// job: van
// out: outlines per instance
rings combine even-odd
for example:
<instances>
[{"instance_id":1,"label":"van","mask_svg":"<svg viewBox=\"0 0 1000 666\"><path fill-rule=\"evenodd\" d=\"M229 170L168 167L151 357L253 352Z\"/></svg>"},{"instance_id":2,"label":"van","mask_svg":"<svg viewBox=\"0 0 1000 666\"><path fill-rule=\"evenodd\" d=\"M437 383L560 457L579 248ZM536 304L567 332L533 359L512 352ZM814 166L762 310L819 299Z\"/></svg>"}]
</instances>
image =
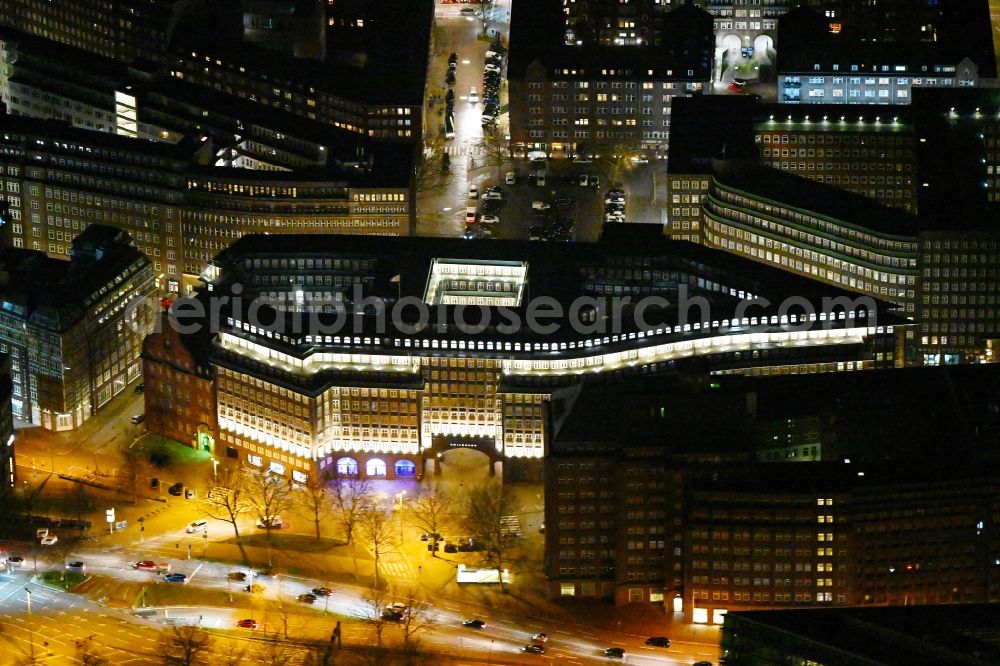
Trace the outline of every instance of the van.
<instances>
[{"instance_id":1,"label":"van","mask_svg":"<svg viewBox=\"0 0 1000 666\"><path fill-rule=\"evenodd\" d=\"M190 534L200 532L207 532L207 520L201 519L193 522L188 525L186 529L186 533Z\"/></svg>"}]
</instances>

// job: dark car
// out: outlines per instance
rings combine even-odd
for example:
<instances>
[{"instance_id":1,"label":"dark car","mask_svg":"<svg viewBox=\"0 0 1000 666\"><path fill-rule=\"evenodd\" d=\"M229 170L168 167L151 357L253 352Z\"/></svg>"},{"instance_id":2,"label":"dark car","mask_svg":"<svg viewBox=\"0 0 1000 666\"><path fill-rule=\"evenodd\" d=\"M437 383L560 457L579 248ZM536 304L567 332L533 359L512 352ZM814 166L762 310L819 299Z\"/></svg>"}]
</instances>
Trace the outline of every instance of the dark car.
<instances>
[{"instance_id":1,"label":"dark car","mask_svg":"<svg viewBox=\"0 0 1000 666\"><path fill-rule=\"evenodd\" d=\"M446 76L446 83L450 85L455 83L456 79L455 71L449 70Z\"/></svg>"},{"instance_id":2,"label":"dark car","mask_svg":"<svg viewBox=\"0 0 1000 666\"><path fill-rule=\"evenodd\" d=\"M423 541L428 541L434 539L440 540L442 537L440 533L432 532L426 532L421 535L420 540Z\"/></svg>"},{"instance_id":3,"label":"dark car","mask_svg":"<svg viewBox=\"0 0 1000 666\"><path fill-rule=\"evenodd\" d=\"M521 652L532 654L544 654L545 649L542 645L534 644L528 644L521 648Z\"/></svg>"},{"instance_id":4,"label":"dark car","mask_svg":"<svg viewBox=\"0 0 1000 666\"><path fill-rule=\"evenodd\" d=\"M490 199L483 202L481 206L481 214L486 215L493 215L500 211L502 207L502 200Z\"/></svg>"},{"instance_id":5,"label":"dark car","mask_svg":"<svg viewBox=\"0 0 1000 666\"><path fill-rule=\"evenodd\" d=\"M446 102L450 102L453 103L455 99L454 89L448 89L445 96Z\"/></svg>"},{"instance_id":6,"label":"dark car","mask_svg":"<svg viewBox=\"0 0 1000 666\"><path fill-rule=\"evenodd\" d=\"M478 629L482 629L486 627L486 623L479 619L470 619L463 621L462 625L468 628Z\"/></svg>"},{"instance_id":7,"label":"dark car","mask_svg":"<svg viewBox=\"0 0 1000 666\"><path fill-rule=\"evenodd\" d=\"M311 593L307 593L297 596L298 601L303 603L312 604L317 600L317 596Z\"/></svg>"},{"instance_id":8,"label":"dark car","mask_svg":"<svg viewBox=\"0 0 1000 666\"><path fill-rule=\"evenodd\" d=\"M604 650L602 654L606 657L619 659L623 659L625 655L624 649L619 647L612 647Z\"/></svg>"},{"instance_id":9,"label":"dark car","mask_svg":"<svg viewBox=\"0 0 1000 666\"><path fill-rule=\"evenodd\" d=\"M258 577L272 577L275 573L272 568L266 568L258 571L254 574Z\"/></svg>"},{"instance_id":10,"label":"dark car","mask_svg":"<svg viewBox=\"0 0 1000 666\"><path fill-rule=\"evenodd\" d=\"M134 390L136 394L142 394L144 391L144 383L139 383L135 388Z\"/></svg>"},{"instance_id":11,"label":"dark car","mask_svg":"<svg viewBox=\"0 0 1000 666\"><path fill-rule=\"evenodd\" d=\"M187 575L180 573L172 573L164 575L164 580L168 582L174 582L185 583L187 579Z\"/></svg>"},{"instance_id":12,"label":"dark car","mask_svg":"<svg viewBox=\"0 0 1000 666\"><path fill-rule=\"evenodd\" d=\"M317 596L328 597L332 595L332 590L328 588L324 587L319 587L311 589L311 593L317 595Z\"/></svg>"},{"instance_id":13,"label":"dark car","mask_svg":"<svg viewBox=\"0 0 1000 666\"><path fill-rule=\"evenodd\" d=\"M448 60L449 63L457 63L458 59L458 54L454 52L452 52L449 57Z\"/></svg>"},{"instance_id":14,"label":"dark car","mask_svg":"<svg viewBox=\"0 0 1000 666\"><path fill-rule=\"evenodd\" d=\"M397 622L402 622L404 619L404 614L402 611L395 609L391 608L383 611L381 614L382 619Z\"/></svg>"},{"instance_id":15,"label":"dark car","mask_svg":"<svg viewBox=\"0 0 1000 666\"><path fill-rule=\"evenodd\" d=\"M172 485L168 489L168 493L173 496L181 496L184 488L183 483L178 482Z\"/></svg>"},{"instance_id":16,"label":"dark car","mask_svg":"<svg viewBox=\"0 0 1000 666\"><path fill-rule=\"evenodd\" d=\"M661 636L657 636L655 637L650 637L645 641L645 645L657 647L661 647L665 648L670 646L671 642L669 638Z\"/></svg>"},{"instance_id":17,"label":"dark car","mask_svg":"<svg viewBox=\"0 0 1000 666\"><path fill-rule=\"evenodd\" d=\"M228 579L232 581L243 582L247 580L247 574L243 572L232 572L227 575Z\"/></svg>"}]
</instances>

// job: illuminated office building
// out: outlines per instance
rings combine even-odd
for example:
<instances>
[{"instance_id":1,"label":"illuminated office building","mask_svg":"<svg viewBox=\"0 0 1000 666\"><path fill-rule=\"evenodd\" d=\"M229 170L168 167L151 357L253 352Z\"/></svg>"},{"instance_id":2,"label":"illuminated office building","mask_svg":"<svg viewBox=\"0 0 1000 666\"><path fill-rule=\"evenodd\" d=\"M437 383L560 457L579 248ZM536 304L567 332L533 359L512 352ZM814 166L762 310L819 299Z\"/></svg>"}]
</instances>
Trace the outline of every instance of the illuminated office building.
<instances>
[{"instance_id":1,"label":"illuminated office building","mask_svg":"<svg viewBox=\"0 0 1000 666\"><path fill-rule=\"evenodd\" d=\"M3 354L0 358L0 494L7 489L14 489L16 482L15 445L15 433L12 408L13 386L11 367L11 358L9 354Z\"/></svg>"},{"instance_id":2,"label":"illuminated office building","mask_svg":"<svg viewBox=\"0 0 1000 666\"><path fill-rule=\"evenodd\" d=\"M69 261L60 261L35 250L8 248L2 252L3 281L0 292L3 301L0 316L0 350L11 355L13 382L13 412L16 418L56 431L75 429L141 375L140 353L143 338L152 328L152 316L147 302L155 290L151 263L132 243L128 233L109 226L93 224L71 241Z\"/></svg>"},{"instance_id":3,"label":"illuminated office building","mask_svg":"<svg viewBox=\"0 0 1000 666\"><path fill-rule=\"evenodd\" d=\"M96 222L128 230L138 248L151 259L160 290L173 293L184 292L184 276L197 277L215 254L246 233L300 233L331 232L386 235L408 234L415 214L407 160L394 160L395 151L385 147L385 158L363 169L345 164L291 172L257 171L204 165L212 160L212 143L193 137L176 144L152 142L70 127L58 122L7 116L0 123L0 183L9 207L8 241L14 246L43 251L54 257L67 257L74 236Z\"/></svg>"},{"instance_id":4,"label":"illuminated office building","mask_svg":"<svg viewBox=\"0 0 1000 666\"><path fill-rule=\"evenodd\" d=\"M848 303L835 315L818 314L823 296L847 296L844 291L692 245L673 244L654 228L607 234L599 244L546 245L520 242L477 244L447 239L362 239L345 236L245 236L213 259L198 299L226 303L216 332L203 330L216 383L218 441L228 455L300 479L316 467L369 476L408 476L431 471L436 455L454 447L473 447L504 463L504 476L535 475L547 447L547 415L553 390L585 382L589 376L664 372L689 364L704 372L765 374L857 370L890 364L894 321L882 302L871 301L878 321L864 314L864 304ZM649 328L636 325L633 309L618 318L620 329L604 331L598 307L617 296L635 300L655 295L676 305L648 304ZM548 295L563 308L550 327L531 331L524 322L532 298ZM767 294L771 304L733 319L739 299ZM782 294L794 294L815 303L816 313L781 309ZM412 331L417 302L429 306L429 327ZM277 320L255 323L256 301L277 309ZM513 313L521 323L507 331L505 313ZM407 304L397 319L387 316L396 303ZM375 298L385 299L386 315L381 322ZM461 328L458 317L468 317L472 328ZM488 326L469 311L491 317ZM813 330L790 331L793 322ZM705 306L685 307L690 298Z\"/></svg>"}]
</instances>

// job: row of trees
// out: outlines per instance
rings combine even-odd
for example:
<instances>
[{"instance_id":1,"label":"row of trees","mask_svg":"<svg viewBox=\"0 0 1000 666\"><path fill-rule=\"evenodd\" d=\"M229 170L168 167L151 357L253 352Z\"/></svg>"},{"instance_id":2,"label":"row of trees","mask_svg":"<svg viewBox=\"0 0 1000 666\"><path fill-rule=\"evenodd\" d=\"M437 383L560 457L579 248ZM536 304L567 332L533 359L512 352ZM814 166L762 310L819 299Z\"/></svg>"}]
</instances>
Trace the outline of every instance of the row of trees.
<instances>
[{"instance_id":1,"label":"row of trees","mask_svg":"<svg viewBox=\"0 0 1000 666\"><path fill-rule=\"evenodd\" d=\"M272 531L277 520L293 508L298 508L311 519L316 540L321 539L321 524L331 516L338 527L342 540L348 545L353 545L359 536L374 558L376 586L378 586L379 567L384 557L397 544L393 517L382 503L369 480L355 477L337 478L321 474L313 475L303 484L293 487L283 476L239 467L219 468L216 485L202 501L205 513L232 526L244 560L248 561L239 530L239 519L249 515L265 529L266 543L270 549ZM405 511L406 521L431 535L432 555L436 557L440 534L458 528L475 539L488 565L502 571L512 544L503 518L518 513L518 506L507 488L498 482L466 488L461 496L456 496L437 485L423 491L410 502Z\"/></svg>"}]
</instances>

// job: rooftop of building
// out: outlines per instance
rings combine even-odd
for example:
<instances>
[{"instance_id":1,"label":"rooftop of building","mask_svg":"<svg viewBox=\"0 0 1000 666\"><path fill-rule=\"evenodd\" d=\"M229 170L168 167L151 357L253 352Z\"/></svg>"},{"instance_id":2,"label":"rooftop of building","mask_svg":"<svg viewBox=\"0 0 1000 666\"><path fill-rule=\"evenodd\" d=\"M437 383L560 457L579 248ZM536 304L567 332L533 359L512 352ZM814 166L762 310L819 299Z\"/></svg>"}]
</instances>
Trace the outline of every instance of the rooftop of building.
<instances>
[{"instance_id":1,"label":"rooftop of building","mask_svg":"<svg viewBox=\"0 0 1000 666\"><path fill-rule=\"evenodd\" d=\"M396 105L421 105L423 99L429 43L434 7L433 0L385 0L378 3L365 3L359 7L364 11L356 17L364 23L357 28L364 36L349 43L328 39L326 56L323 61L295 57L241 41L241 29L220 33L218 29L219 20L204 20L204 16L196 13L175 34L172 48L186 58L197 52L197 58L219 59L228 67L243 66L250 77L307 89L311 87L361 102ZM365 50L357 51L359 45Z\"/></svg>"},{"instance_id":2,"label":"rooftop of building","mask_svg":"<svg viewBox=\"0 0 1000 666\"><path fill-rule=\"evenodd\" d=\"M804 659L815 656L810 651L817 649L829 650L843 659L869 664L906 664L910 666L937 666L941 664L979 664L1000 662L1000 604L950 604L852 608L752 611L733 611L726 616L723 633L744 631L762 641L768 639L787 645Z\"/></svg>"},{"instance_id":3,"label":"rooftop of building","mask_svg":"<svg viewBox=\"0 0 1000 666\"><path fill-rule=\"evenodd\" d=\"M137 139L110 133L76 127L64 121L8 115L0 115L0 133L5 141L10 141L12 137L19 135L34 141L30 144L25 144L25 148L36 150L46 146L47 140L53 143L47 147L54 151L85 150L89 147L98 147L120 152L152 156L174 161L179 168L193 160L200 147L197 137L190 137L176 144ZM69 144L65 149L61 144Z\"/></svg>"},{"instance_id":4,"label":"rooftop of building","mask_svg":"<svg viewBox=\"0 0 1000 666\"><path fill-rule=\"evenodd\" d=\"M753 452L752 430L756 424L778 423L808 415L818 416L845 444L855 447L857 462L911 457L938 458L942 442L949 442L949 456L959 460L978 455L1000 457L1000 364L986 364L754 377L731 375L705 378L678 373L674 376L615 380L613 391L596 379L584 383L578 397L571 398L569 415L555 434L552 449L555 454L562 442L597 441L622 446L657 444L670 454L698 451L708 453ZM813 463L793 463L807 467Z\"/></svg>"},{"instance_id":5,"label":"rooftop of building","mask_svg":"<svg viewBox=\"0 0 1000 666\"><path fill-rule=\"evenodd\" d=\"M508 64L508 78L523 79L528 66L537 61L541 62L554 79L556 70L568 69L567 75L577 79L576 73L583 70L588 78L623 78L623 72L629 71L628 78L636 80L661 80L670 79L702 81L709 75L713 38L713 21L711 15L692 5L682 5L660 17L662 25L659 29L663 36L655 43L632 45L566 44L566 16L559 0L539 0L535 2L515 4L511 14L510 53Z\"/></svg>"},{"instance_id":6,"label":"rooftop of building","mask_svg":"<svg viewBox=\"0 0 1000 666\"><path fill-rule=\"evenodd\" d=\"M997 186L987 187L989 181L997 176L987 169L999 163L991 143L1000 135L1000 89L996 88L957 89L916 89L913 94L913 111L916 118L916 144L917 172L920 182L917 191L922 230L959 230L1000 232L996 222L1000 217L1000 200L989 200L1000 191Z\"/></svg>"},{"instance_id":7,"label":"rooftop of building","mask_svg":"<svg viewBox=\"0 0 1000 666\"><path fill-rule=\"evenodd\" d=\"M3 310L29 321L59 331L64 331L81 319L105 285L114 284L116 278L133 267L151 266L149 260L134 246L128 233L113 227L93 224L73 240L70 261L51 258L39 251L15 248L0 249L0 299Z\"/></svg>"},{"instance_id":8,"label":"rooftop of building","mask_svg":"<svg viewBox=\"0 0 1000 666\"><path fill-rule=\"evenodd\" d=\"M975 62L980 78L996 77L996 65L988 0L941 0L937 11L923 14L926 23L912 21L904 26L897 20L887 19L893 24L856 22L842 25L838 19L828 19L817 11L806 7L797 7L779 18L777 69L781 73L841 72L848 76L854 64L860 73L888 72L887 77L905 71L908 75L927 76L943 76L955 72L934 67L956 67L965 57ZM838 33L831 30L831 24L839 24ZM897 65L907 69L896 70Z\"/></svg>"},{"instance_id":9,"label":"rooftop of building","mask_svg":"<svg viewBox=\"0 0 1000 666\"><path fill-rule=\"evenodd\" d=\"M715 174L716 181L723 185L743 192L753 197L767 200L779 206L794 208L902 240L915 240L919 229L917 217L898 208L883 206L871 198L776 169L728 160Z\"/></svg>"}]
</instances>

